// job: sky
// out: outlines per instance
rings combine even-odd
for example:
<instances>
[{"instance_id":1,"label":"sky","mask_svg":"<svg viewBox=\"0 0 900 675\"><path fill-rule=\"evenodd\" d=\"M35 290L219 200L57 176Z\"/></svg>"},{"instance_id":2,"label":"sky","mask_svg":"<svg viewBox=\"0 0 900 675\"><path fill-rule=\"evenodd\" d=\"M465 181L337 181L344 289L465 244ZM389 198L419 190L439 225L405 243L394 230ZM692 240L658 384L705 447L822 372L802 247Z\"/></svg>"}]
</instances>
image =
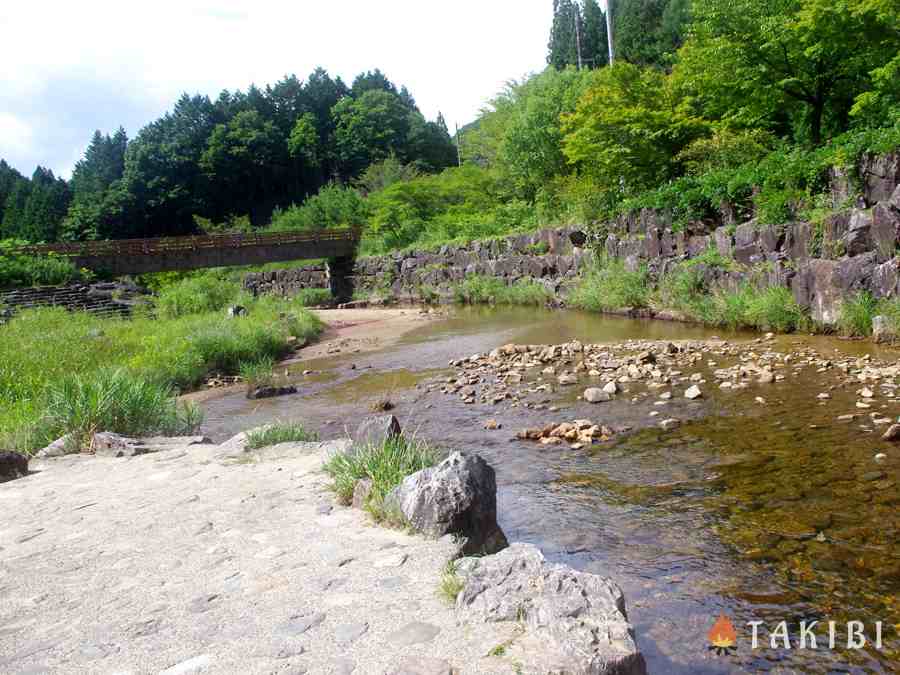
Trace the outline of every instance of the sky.
<instances>
[{"instance_id":1,"label":"sky","mask_svg":"<svg viewBox=\"0 0 900 675\"><path fill-rule=\"evenodd\" d=\"M552 0L218 0L157 0L152 2L129 0L45 0L41 2L0 2L0 157L29 177L38 163L67 178L97 129L110 134L122 125L131 137L170 108L182 92L207 94L214 99L222 89L244 89L253 82L263 87L293 73L304 78L320 65L349 84L357 73L379 67L394 83L408 86L425 116L433 120L442 111L451 130L472 121L481 107L509 81L544 68L552 11Z\"/></svg>"}]
</instances>

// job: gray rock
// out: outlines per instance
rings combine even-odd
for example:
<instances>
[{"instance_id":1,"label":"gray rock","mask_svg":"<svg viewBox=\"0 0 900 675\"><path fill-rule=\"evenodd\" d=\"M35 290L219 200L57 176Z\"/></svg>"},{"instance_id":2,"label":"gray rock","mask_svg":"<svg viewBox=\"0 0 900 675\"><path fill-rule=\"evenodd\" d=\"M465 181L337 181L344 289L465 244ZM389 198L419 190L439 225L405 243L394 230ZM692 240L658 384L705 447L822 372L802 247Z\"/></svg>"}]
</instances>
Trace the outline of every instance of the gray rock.
<instances>
[{"instance_id":1,"label":"gray rock","mask_svg":"<svg viewBox=\"0 0 900 675\"><path fill-rule=\"evenodd\" d=\"M882 436L882 439L888 441L895 441L900 440L900 424L894 424L889 427Z\"/></svg>"},{"instance_id":2,"label":"gray rock","mask_svg":"<svg viewBox=\"0 0 900 675\"><path fill-rule=\"evenodd\" d=\"M602 389L598 388L588 388L583 392L583 397L586 402L594 404L603 402L607 402L611 400L610 394Z\"/></svg>"},{"instance_id":3,"label":"gray rock","mask_svg":"<svg viewBox=\"0 0 900 675\"><path fill-rule=\"evenodd\" d=\"M497 552L507 545L506 538L496 521L496 480L493 468L480 456L454 452L436 467L425 469L409 476L386 497L386 508L398 510L417 531L436 538L449 534L455 534L467 538L461 549L465 554Z\"/></svg>"},{"instance_id":4,"label":"gray rock","mask_svg":"<svg viewBox=\"0 0 900 675\"><path fill-rule=\"evenodd\" d=\"M373 483L371 479L366 478L357 481L353 491L352 504L353 508L362 509L364 508L371 492L372 491Z\"/></svg>"},{"instance_id":5,"label":"gray rock","mask_svg":"<svg viewBox=\"0 0 900 675\"><path fill-rule=\"evenodd\" d=\"M388 671L389 675L452 675L452 668L450 663L444 660L440 659L418 656L409 656L401 659L394 668Z\"/></svg>"},{"instance_id":6,"label":"gray rock","mask_svg":"<svg viewBox=\"0 0 900 675\"><path fill-rule=\"evenodd\" d=\"M693 385L685 391L684 397L690 400L694 400L702 397L703 395L701 390L697 385Z\"/></svg>"},{"instance_id":7,"label":"gray rock","mask_svg":"<svg viewBox=\"0 0 900 675\"><path fill-rule=\"evenodd\" d=\"M429 642L435 638L440 632L440 628L431 624L420 622L412 622L402 627L388 636L387 641L392 644L397 646L402 647Z\"/></svg>"},{"instance_id":8,"label":"gray rock","mask_svg":"<svg viewBox=\"0 0 900 675\"><path fill-rule=\"evenodd\" d=\"M251 400L258 400L296 394L298 391L297 386L290 385L286 386L264 386L251 389L247 391L247 398Z\"/></svg>"},{"instance_id":9,"label":"gray rock","mask_svg":"<svg viewBox=\"0 0 900 675\"><path fill-rule=\"evenodd\" d=\"M635 642L633 629L627 618L623 593L611 580L593 574L577 571L565 565L548 563L538 548L528 544L514 544L500 553L477 560L465 577L465 585L457 599L457 611L481 622L523 622L530 642L538 646L535 656L543 662L554 662L558 669L551 671L589 675L646 675L646 666Z\"/></svg>"},{"instance_id":10,"label":"gray rock","mask_svg":"<svg viewBox=\"0 0 900 675\"><path fill-rule=\"evenodd\" d=\"M35 457L40 459L58 457L77 452L79 450L75 439L70 433L53 442L44 448L35 453Z\"/></svg>"},{"instance_id":11,"label":"gray rock","mask_svg":"<svg viewBox=\"0 0 900 675\"><path fill-rule=\"evenodd\" d=\"M24 455L14 452L5 452L0 452L0 483L9 481L26 476L28 473L28 460Z\"/></svg>"},{"instance_id":12,"label":"gray rock","mask_svg":"<svg viewBox=\"0 0 900 675\"><path fill-rule=\"evenodd\" d=\"M383 415L381 416L371 416L366 418L360 423L352 437L353 443L360 447L377 447L383 445L387 440L401 436L401 429L399 421L392 415Z\"/></svg>"},{"instance_id":13,"label":"gray rock","mask_svg":"<svg viewBox=\"0 0 900 675\"><path fill-rule=\"evenodd\" d=\"M895 337L890 327L887 317L879 315L872 318L872 334L874 341L878 343L890 341Z\"/></svg>"},{"instance_id":14,"label":"gray rock","mask_svg":"<svg viewBox=\"0 0 900 675\"><path fill-rule=\"evenodd\" d=\"M140 455L167 451L179 447L210 444L209 438L201 436L132 438L109 432L99 432L94 435L92 442L92 449L97 456L118 457L132 457Z\"/></svg>"},{"instance_id":15,"label":"gray rock","mask_svg":"<svg viewBox=\"0 0 900 675\"><path fill-rule=\"evenodd\" d=\"M348 659L338 659L332 663L328 672L334 675L352 675L356 669L356 663Z\"/></svg>"},{"instance_id":16,"label":"gray rock","mask_svg":"<svg viewBox=\"0 0 900 675\"><path fill-rule=\"evenodd\" d=\"M348 438L346 439L339 439L322 442L319 446L320 451L324 453L326 460L330 460L337 456L341 455L348 456L353 454L353 440Z\"/></svg>"},{"instance_id":17,"label":"gray rock","mask_svg":"<svg viewBox=\"0 0 900 675\"><path fill-rule=\"evenodd\" d=\"M873 244L872 237L872 216L868 212L862 211L854 211L851 215L847 233L845 239L845 250L847 255L852 256L856 256L871 250Z\"/></svg>"},{"instance_id":18,"label":"gray rock","mask_svg":"<svg viewBox=\"0 0 900 675\"><path fill-rule=\"evenodd\" d=\"M203 672L208 670L212 662L212 658L207 654L203 654L184 661L164 670L160 671L159 675L186 675Z\"/></svg>"}]
</instances>

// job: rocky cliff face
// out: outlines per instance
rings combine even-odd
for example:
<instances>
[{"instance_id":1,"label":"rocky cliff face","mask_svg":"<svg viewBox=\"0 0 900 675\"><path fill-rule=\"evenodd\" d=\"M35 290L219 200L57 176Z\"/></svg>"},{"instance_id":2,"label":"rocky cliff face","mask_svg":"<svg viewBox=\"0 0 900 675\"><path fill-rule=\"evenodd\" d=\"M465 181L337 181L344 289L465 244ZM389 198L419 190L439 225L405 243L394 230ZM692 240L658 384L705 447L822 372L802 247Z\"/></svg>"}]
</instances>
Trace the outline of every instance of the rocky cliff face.
<instances>
[{"instance_id":1,"label":"rocky cliff face","mask_svg":"<svg viewBox=\"0 0 900 675\"><path fill-rule=\"evenodd\" d=\"M835 211L819 223L801 222L767 226L754 219L738 224L735 210L723 203L713 222L694 222L683 228L674 228L670 212L650 208L627 214L601 228L584 228L593 233L584 248L573 245L573 239L580 244L579 227L556 228L463 245L447 245L433 251L407 251L357 260L353 276L357 291L390 293L394 298L420 297L427 288L440 292L470 276L483 275L503 279L508 285L525 278L542 282L560 299L590 261L590 249L598 250L634 269L646 263L652 278L658 278L681 263L712 251L734 263L726 266L698 263L697 268L711 287L733 288L747 280L789 288L799 304L809 309L814 320L827 324L835 321L841 298L866 290L878 298L897 296L900 277L900 152L863 160L857 171L859 185L845 173L835 169L830 177L833 206L854 205ZM316 283L314 267L247 276L245 286L254 293L274 291L287 295Z\"/></svg>"}]
</instances>

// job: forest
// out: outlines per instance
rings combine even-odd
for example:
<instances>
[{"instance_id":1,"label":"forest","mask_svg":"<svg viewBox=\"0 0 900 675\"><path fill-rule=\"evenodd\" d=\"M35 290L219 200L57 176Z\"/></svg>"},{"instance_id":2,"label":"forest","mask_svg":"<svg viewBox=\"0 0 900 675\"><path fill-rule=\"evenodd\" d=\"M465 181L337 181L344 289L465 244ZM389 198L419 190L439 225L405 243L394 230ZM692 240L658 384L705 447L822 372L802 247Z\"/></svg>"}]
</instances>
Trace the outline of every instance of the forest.
<instances>
[{"instance_id":1,"label":"forest","mask_svg":"<svg viewBox=\"0 0 900 675\"><path fill-rule=\"evenodd\" d=\"M478 118L452 139L442 118L426 121L407 87L397 87L379 69L359 75L349 87L320 68L305 80L291 76L263 89L221 93L216 100L184 94L169 112L129 139L121 129L110 135L97 132L68 182L38 166L30 180L0 161L0 238L32 241L161 236L213 231L363 226L365 253L489 236L561 222L600 223L634 207L657 206L673 210L676 228L708 217L726 201L739 213L772 223L813 217L824 208L828 167L854 165L861 154L900 148L900 2L883 0L616 0L611 17L615 60L610 66L606 16L596 0L552 0L554 19L549 31L546 69L510 83L487 103Z\"/></svg>"}]
</instances>

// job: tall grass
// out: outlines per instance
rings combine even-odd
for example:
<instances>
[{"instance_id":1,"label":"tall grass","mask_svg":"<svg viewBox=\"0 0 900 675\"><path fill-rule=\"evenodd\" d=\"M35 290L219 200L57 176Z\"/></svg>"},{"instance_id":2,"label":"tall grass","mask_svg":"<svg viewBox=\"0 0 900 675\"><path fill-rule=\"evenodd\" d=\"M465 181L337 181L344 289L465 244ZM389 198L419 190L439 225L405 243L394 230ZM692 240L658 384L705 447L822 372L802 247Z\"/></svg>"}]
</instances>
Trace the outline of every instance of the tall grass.
<instances>
[{"instance_id":1,"label":"tall grass","mask_svg":"<svg viewBox=\"0 0 900 675\"><path fill-rule=\"evenodd\" d=\"M472 275L454 286L453 290L455 302L462 304L474 304L543 306L552 300L553 295L548 288L539 282L532 279L522 279L509 286L502 279L480 275Z\"/></svg>"},{"instance_id":2,"label":"tall grass","mask_svg":"<svg viewBox=\"0 0 900 675\"><path fill-rule=\"evenodd\" d=\"M249 389L266 386L273 384L275 380L274 372L275 364L275 360L270 357L263 357L261 360L240 362L238 370L239 374Z\"/></svg>"},{"instance_id":3,"label":"tall grass","mask_svg":"<svg viewBox=\"0 0 900 675\"><path fill-rule=\"evenodd\" d=\"M377 521L396 521L397 515L388 512L385 507L385 497L408 476L418 471L436 465L439 456L436 450L418 441L397 437L389 440L382 444L359 449L354 453L345 455L339 454L324 465L324 470L333 480L333 488L342 503L349 504L352 500L357 481L368 478L372 481L372 488L367 501L366 508Z\"/></svg>"},{"instance_id":4,"label":"tall grass","mask_svg":"<svg viewBox=\"0 0 900 675\"><path fill-rule=\"evenodd\" d=\"M650 289L646 270L642 268L636 271L626 271L623 261L600 259L593 268L588 271L570 294L568 300L573 307L593 311L606 311L625 308L643 308L648 306Z\"/></svg>"},{"instance_id":5,"label":"tall grass","mask_svg":"<svg viewBox=\"0 0 900 675\"><path fill-rule=\"evenodd\" d=\"M86 446L95 432L105 431L134 436L154 434L176 435L193 431L199 427L202 417L198 408L190 404L178 404L170 388L149 381L120 369L102 369L88 374L71 375L51 384L46 393L44 411L34 432L36 442L47 443L65 434L71 434L79 446Z\"/></svg>"},{"instance_id":6,"label":"tall grass","mask_svg":"<svg viewBox=\"0 0 900 675\"><path fill-rule=\"evenodd\" d=\"M188 315L224 310L228 305L236 303L241 295L240 284L210 275L205 275L185 279L162 289L156 301L156 312L162 318L176 318Z\"/></svg>"},{"instance_id":7,"label":"tall grass","mask_svg":"<svg viewBox=\"0 0 900 675\"><path fill-rule=\"evenodd\" d=\"M253 450L273 446L284 443L318 441L317 433L307 431L301 423L283 423L279 422L249 432L247 436L247 448Z\"/></svg>"},{"instance_id":8,"label":"tall grass","mask_svg":"<svg viewBox=\"0 0 900 675\"><path fill-rule=\"evenodd\" d=\"M332 300L332 295L330 289L322 288L307 288L301 290L295 294L294 301L305 307L309 307L329 304Z\"/></svg>"},{"instance_id":9,"label":"tall grass","mask_svg":"<svg viewBox=\"0 0 900 675\"><path fill-rule=\"evenodd\" d=\"M27 452L36 449L43 434L33 434L34 425L43 418L50 388L72 376L92 376L102 370L120 368L129 374L161 387L185 390L196 386L211 372L237 373L240 363L280 358L291 350L291 337L301 341L313 339L321 330L322 323L312 314L290 300L265 298L248 302L248 316L232 319L217 311L165 319L141 315L133 319L103 318L80 312L71 313L59 308L43 308L25 311L0 329L0 446Z\"/></svg>"},{"instance_id":10,"label":"tall grass","mask_svg":"<svg viewBox=\"0 0 900 675\"><path fill-rule=\"evenodd\" d=\"M879 302L868 292L861 292L854 296L843 299L839 306L837 324L839 332L843 335L853 337L871 336L873 328L873 319L879 312Z\"/></svg>"}]
</instances>

